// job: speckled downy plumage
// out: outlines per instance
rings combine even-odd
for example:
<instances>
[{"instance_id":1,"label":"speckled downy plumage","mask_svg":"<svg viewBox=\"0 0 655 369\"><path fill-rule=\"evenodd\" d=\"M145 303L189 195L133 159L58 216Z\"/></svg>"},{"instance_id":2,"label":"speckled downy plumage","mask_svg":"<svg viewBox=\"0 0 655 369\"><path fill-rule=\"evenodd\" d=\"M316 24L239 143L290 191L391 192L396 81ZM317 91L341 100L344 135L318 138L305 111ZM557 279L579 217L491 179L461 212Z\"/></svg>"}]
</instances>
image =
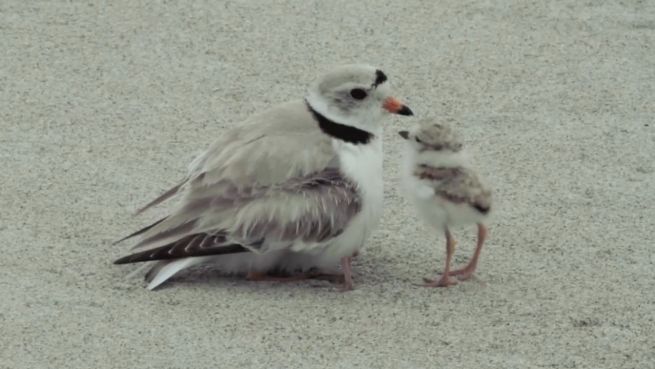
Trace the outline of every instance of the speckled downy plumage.
<instances>
[{"instance_id":1,"label":"speckled downy plumage","mask_svg":"<svg viewBox=\"0 0 655 369\"><path fill-rule=\"evenodd\" d=\"M431 227L445 233L447 241L447 256L445 272L439 280L428 280L426 286L448 286L456 282L448 277L456 274L463 278L469 278L475 270L480 251L486 235L486 228L483 223L491 209L491 191L484 185L470 165L464 146L449 124L431 118L421 120L412 130L398 132L406 140L405 151L401 172L403 186L408 198L416 208L420 217ZM478 224L478 246L468 266L460 270L450 271L450 264L455 242L450 230L452 226Z\"/></svg>"}]
</instances>

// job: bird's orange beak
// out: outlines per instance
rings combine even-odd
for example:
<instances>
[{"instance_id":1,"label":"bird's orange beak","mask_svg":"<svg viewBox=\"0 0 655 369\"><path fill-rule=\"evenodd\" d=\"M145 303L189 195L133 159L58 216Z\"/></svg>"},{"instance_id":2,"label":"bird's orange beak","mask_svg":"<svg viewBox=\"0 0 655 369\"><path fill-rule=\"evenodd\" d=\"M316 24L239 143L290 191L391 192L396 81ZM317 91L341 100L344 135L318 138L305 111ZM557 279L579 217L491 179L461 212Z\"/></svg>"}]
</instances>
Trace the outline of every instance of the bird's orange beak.
<instances>
[{"instance_id":1,"label":"bird's orange beak","mask_svg":"<svg viewBox=\"0 0 655 369\"><path fill-rule=\"evenodd\" d=\"M391 113L401 115L408 116L412 116L413 114L412 110L401 102L401 101L393 97L389 97L383 101L383 108Z\"/></svg>"}]
</instances>

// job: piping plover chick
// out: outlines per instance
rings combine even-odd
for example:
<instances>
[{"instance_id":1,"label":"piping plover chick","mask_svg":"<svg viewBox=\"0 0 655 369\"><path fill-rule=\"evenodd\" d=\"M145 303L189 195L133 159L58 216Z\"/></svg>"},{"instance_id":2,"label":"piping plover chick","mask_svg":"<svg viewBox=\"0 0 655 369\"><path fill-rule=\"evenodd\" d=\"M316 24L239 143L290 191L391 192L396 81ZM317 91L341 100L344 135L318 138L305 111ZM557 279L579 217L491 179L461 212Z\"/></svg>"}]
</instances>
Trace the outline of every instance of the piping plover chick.
<instances>
[{"instance_id":1,"label":"piping plover chick","mask_svg":"<svg viewBox=\"0 0 655 369\"><path fill-rule=\"evenodd\" d=\"M446 287L457 283L453 276L463 280L471 278L476 270L481 250L487 234L487 227L483 224L491 209L491 192L480 180L475 172L470 167L463 145L449 125L442 123L437 123L435 119L422 120L410 131L400 131L399 135L406 140L404 157L401 170L402 184L409 200L415 206L420 217L432 228L444 232L446 239L446 258L444 272L439 279L424 279L426 287ZM478 230L477 247L468 264L461 269L451 270L450 264L454 253L456 242L451 232L450 227L477 224Z\"/></svg>"}]
</instances>

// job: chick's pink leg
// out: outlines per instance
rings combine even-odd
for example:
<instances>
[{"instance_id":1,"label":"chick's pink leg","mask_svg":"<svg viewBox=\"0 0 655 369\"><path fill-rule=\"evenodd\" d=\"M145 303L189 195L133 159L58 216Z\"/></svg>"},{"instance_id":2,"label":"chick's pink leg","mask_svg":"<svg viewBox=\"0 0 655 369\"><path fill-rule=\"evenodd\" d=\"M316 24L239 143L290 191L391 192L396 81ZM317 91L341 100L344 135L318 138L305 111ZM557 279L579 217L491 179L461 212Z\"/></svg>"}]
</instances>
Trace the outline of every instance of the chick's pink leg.
<instances>
[{"instance_id":1,"label":"chick's pink leg","mask_svg":"<svg viewBox=\"0 0 655 369\"><path fill-rule=\"evenodd\" d=\"M481 251L487 235L487 228L481 222L478 226L478 234L477 245L473 255L471 259L467 265L463 268L449 272L451 276L457 276L459 279L464 280L470 279L473 275L477 267L478 262Z\"/></svg>"},{"instance_id":2,"label":"chick's pink leg","mask_svg":"<svg viewBox=\"0 0 655 369\"><path fill-rule=\"evenodd\" d=\"M450 266L452 258L454 253L455 245L455 241L452 236L452 235L447 227L445 231L446 239L446 259L444 272L438 280L428 279L430 278L424 278L425 284L422 286L429 287L446 287L457 284L457 280L450 278Z\"/></svg>"}]
</instances>

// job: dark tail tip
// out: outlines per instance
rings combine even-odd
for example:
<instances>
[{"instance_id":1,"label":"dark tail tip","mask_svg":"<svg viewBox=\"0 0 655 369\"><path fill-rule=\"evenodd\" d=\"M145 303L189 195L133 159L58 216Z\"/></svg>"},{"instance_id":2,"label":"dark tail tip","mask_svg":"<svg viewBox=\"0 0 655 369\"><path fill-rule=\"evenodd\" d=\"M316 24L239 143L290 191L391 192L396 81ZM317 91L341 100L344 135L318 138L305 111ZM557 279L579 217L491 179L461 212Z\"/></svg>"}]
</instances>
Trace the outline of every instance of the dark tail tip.
<instances>
[{"instance_id":1,"label":"dark tail tip","mask_svg":"<svg viewBox=\"0 0 655 369\"><path fill-rule=\"evenodd\" d=\"M482 214L486 214L489 213L490 209L490 207L485 205L477 204L475 204L474 207L477 210Z\"/></svg>"},{"instance_id":2,"label":"dark tail tip","mask_svg":"<svg viewBox=\"0 0 655 369\"><path fill-rule=\"evenodd\" d=\"M118 265L131 263L132 261L131 259L132 255L129 255L118 259L113 262L113 264Z\"/></svg>"}]
</instances>

